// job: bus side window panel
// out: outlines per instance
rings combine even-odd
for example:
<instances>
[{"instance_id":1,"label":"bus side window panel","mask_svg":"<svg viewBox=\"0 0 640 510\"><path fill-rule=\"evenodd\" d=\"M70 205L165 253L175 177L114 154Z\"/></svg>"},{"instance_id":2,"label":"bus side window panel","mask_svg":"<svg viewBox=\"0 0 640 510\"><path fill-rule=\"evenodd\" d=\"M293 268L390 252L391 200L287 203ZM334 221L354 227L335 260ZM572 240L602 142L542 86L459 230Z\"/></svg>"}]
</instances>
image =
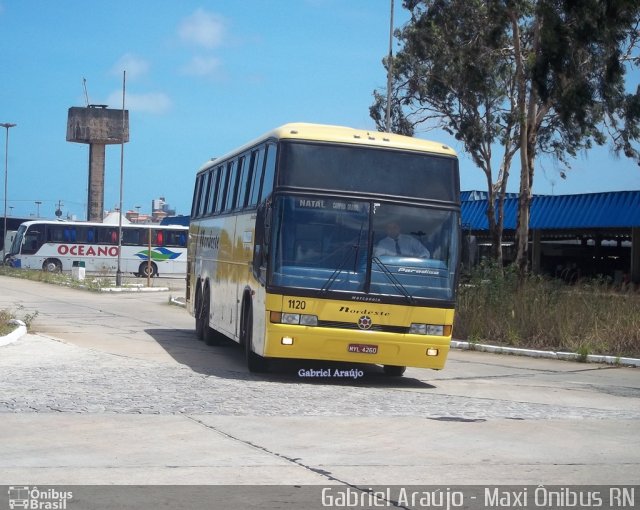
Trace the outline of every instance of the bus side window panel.
<instances>
[{"instance_id":1,"label":"bus side window panel","mask_svg":"<svg viewBox=\"0 0 640 510\"><path fill-rule=\"evenodd\" d=\"M174 247L187 248L187 235L186 231L178 230L165 230L165 246L170 247Z\"/></svg>"},{"instance_id":2,"label":"bus side window panel","mask_svg":"<svg viewBox=\"0 0 640 510\"><path fill-rule=\"evenodd\" d=\"M64 226L62 237L65 243L75 243L77 238L75 226ZM59 229L60 228L55 228L56 231L59 231ZM59 237L59 232L58 233L57 237ZM56 241L60 241L57 238Z\"/></svg>"},{"instance_id":3,"label":"bus side window panel","mask_svg":"<svg viewBox=\"0 0 640 510\"><path fill-rule=\"evenodd\" d=\"M59 225L48 225L46 229L46 238L47 242L61 243L62 242L70 242L70 236L67 226L63 227Z\"/></svg>"},{"instance_id":4,"label":"bus side window panel","mask_svg":"<svg viewBox=\"0 0 640 510\"><path fill-rule=\"evenodd\" d=\"M24 239L21 254L35 254L38 250L42 242L43 237L42 232L38 229L29 229L25 235Z\"/></svg>"},{"instance_id":5,"label":"bus side window panel","mask_svg":"<svg viewBox=\"0 0 640 510\"><path fill-rule=\"evenodd\" d=\"M123 245L137 245L141 244L141 233L140 229L134 228L124 228L122 236L123 237L122 242Z\"/></svg>"},{"instance_id":6,"label":"bus side window panel","mask_svg":"<svg viewBox=\"0 0 640 510\"><path fill-rule=\"evenodd\" d=\"M210 190L208 194L205 215L212 215L215 211L216 199L218 192L218 188L220 176L220 171L219 167L215 167L217 168L211 170L211 181Z\"/></svg>"},{"instance_id":7,"label":"bus side window panel","mask_svg":"<svg viewBox=\"0 0 640 510\"><path fill-rule=\"evenodd\" d=\"M220 177L218 183L217 195L216 198L215 213L219 213L223 212L224 208L225 198L225 191L227 186L228 172L228 166L220 166L219 171Z\"/></svg>"},{"instance_id":8,"label":"bus side window panel","mask_svg":"<svg viewBox=\"0 0 640 510\"><path fill-rule=\"evenodd\" d=\"M193 197L192 201L192 205L191 216L193 218L197 217L198 208L199 204L198 198L200 197L200 190L202 183L202 175L198 175L195 180Z\"/></svg>"},{"instance_id":9,"label":"bus side window panel","mask_svg":"<svg viewBox=\"0 0 640 510\"><path fill-rule=\"evenodd\" d=\"M243 209L247 207L250 199L250 187L253 173L253 169L255 154L255 150L251 154L247 154L242 157L243 164L242 165L242 171L239 186L238 208Z\"/></svg>"},{"instance_id":10,"label":"bus side window panel","mask_svg":"<svg viewBox=\"0 0 640 510\"><path fill-rule=\"evenodd\" d=\"M237 160L233 160L227 164L228 172L228 176L226 188L226 193L225 204L223 210L227 212L231 211L235 206L235 194L237 190L237 186L238 164Z\"/></svg>"},{"instance_id":11,"label":"bus side window panel","mask_svg":"<svg viewBox=\"0 0 640 510\"><path fill-rule=\"evenodd\" d=\"M118 232L116 228L112 227L98 227L98 243L101 244L114 245L118 243Z\"/></svg>"}]
</instances>

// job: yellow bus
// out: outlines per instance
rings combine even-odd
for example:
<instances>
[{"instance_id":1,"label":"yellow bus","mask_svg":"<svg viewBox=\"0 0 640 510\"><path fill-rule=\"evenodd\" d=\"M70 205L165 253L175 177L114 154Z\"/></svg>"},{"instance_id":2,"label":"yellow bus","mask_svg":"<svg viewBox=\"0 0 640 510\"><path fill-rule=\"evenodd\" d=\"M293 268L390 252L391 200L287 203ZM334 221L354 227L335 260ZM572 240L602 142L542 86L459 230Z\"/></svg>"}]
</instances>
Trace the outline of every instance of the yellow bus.
<instances>
[{"instance_id":1,"label":"yellow bus","mask_svg":"<svg viewBox=\"0 0 640 510\"><path fill-rule=\"evenodd\" d=\"M452 149L442 144L391 134L333 126L296 123L282 126L220 158L210 160L196 173L188 249L187 304L195 322L197 337L215 346L224 336L244 346L249 371L266 371L271 358L337 361L381 365L387 375L401 376L407 366L440 369L445 365L451 338L461 245L458 159Z\"/></svg>"}]
</instances>

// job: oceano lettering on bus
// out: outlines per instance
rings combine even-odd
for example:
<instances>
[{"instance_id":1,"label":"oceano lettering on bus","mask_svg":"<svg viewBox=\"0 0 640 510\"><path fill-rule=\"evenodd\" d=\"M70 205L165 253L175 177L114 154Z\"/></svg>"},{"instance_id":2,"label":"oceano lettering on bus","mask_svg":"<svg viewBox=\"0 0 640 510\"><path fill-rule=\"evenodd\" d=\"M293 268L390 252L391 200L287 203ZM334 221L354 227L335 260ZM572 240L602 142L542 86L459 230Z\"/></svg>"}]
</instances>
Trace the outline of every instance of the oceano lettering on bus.
<instances>
[{"instance_id":1,"label":"oceano lettering on bus","mask_svg":"<svg viewBox=\"0 0 640 510\"><path fill-rule=\"evenodd\" d=\"M312 208L325 208L325 205L324 200L316 200L304 199L300 199L299 202L299 206L301 207Z\"/></svg>"},{"instance_id":2,"label":"oceano lettering on bus","mask_svg":"<svg viewBox=\"0 0 640 510\"><path fill-rule=\"evenodd\" d=\"M366 309L353 309L348 306L341 306L338 311L346 313L363 315L376 316L389 316L390 314L389 312L369 310L365 308Z\"/></svg>"},{"instance_id":3,"label":"oceano lettering on bus","mask_svg":"<svg viewBox=\"0 0 640 510\"><path fill-rule=\"evenodd\" d=\"M69 254L75 256L105 256L116 257L118 254L118 246L102 246L80 245L70 245L62 244L57 247L58 254L63 255Z\"/></svg>"}]
</instances>

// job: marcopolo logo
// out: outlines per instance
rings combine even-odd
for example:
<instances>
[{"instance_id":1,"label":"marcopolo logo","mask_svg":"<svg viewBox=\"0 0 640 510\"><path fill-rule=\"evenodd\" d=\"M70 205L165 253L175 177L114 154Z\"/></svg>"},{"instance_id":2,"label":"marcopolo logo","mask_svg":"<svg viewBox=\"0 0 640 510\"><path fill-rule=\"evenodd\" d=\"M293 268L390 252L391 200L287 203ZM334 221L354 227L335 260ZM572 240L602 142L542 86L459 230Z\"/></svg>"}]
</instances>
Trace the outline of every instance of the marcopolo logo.
<instances>
[{"instance_id":1,"label":"marcopolo logo","mask_svg":"<svg viewBox=\"0 0 640 510\"><path fill-rule=\"evenodd\" d=\"M69 491L61 491L54 488L39 489L37 486L32 487L26 486L8 486L9 507L11 510L19 508L37 510L63 510L67 509L67 502L73 498L73 493Z\"/></svg>"}]
</instances>

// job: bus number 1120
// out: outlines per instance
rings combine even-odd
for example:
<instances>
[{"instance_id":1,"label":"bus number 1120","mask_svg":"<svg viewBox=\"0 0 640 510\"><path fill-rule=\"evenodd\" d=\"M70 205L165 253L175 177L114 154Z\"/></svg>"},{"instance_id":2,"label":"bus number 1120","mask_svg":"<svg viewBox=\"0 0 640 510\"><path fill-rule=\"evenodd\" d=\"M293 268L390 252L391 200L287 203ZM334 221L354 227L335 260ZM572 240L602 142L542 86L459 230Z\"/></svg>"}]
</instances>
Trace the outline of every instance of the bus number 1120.
<instances>
[{"instance_id":1,"label":"bus number 1120","mask_svg":"<svg viewBox=\"0 0 640 510\"><path fill-rule=\"evenodd\" d=\"M306 307L306 302L302 300L299 300L292 299L288 300L288 305L290 309L300 310L304 310Z\"/></svg>"}]
</instances>

